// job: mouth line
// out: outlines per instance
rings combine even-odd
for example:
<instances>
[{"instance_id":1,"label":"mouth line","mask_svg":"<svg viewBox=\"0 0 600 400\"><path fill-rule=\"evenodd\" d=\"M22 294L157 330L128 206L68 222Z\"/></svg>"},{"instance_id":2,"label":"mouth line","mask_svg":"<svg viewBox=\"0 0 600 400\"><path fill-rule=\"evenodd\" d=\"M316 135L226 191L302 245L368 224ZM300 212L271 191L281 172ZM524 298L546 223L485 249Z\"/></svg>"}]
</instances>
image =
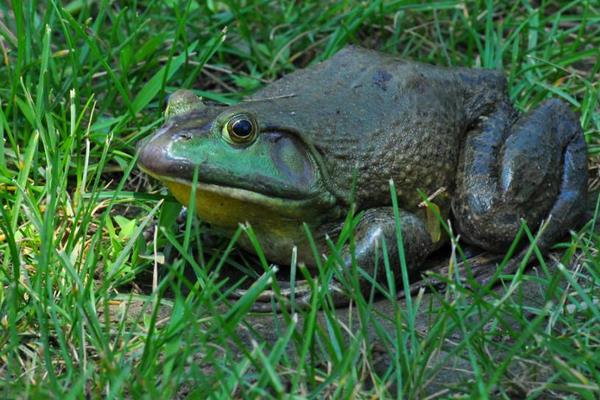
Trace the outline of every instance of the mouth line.
<instances>
[{"instance_id":1,"label":"mouth line","mask_svg":"<svg viewBox=\"0 0 600 400\"><path fill-rule=\"evenodd\" d=\"M229 197L239 200L257 203L268 203L277 206L289 207L291 205L296 205L316 202L321 197L317 194L301 198L293 197L287 197L264 193L233 186L227 186L198 180L196 187L197 191L205 191L217 194L222 196ZM167 182L171 182L184 185L189 186L191 191L193 185L191 181L175 177L159 175L150 171L142 166L138 166L143 172L161 181Z\"/></svg>"}]
</instances>

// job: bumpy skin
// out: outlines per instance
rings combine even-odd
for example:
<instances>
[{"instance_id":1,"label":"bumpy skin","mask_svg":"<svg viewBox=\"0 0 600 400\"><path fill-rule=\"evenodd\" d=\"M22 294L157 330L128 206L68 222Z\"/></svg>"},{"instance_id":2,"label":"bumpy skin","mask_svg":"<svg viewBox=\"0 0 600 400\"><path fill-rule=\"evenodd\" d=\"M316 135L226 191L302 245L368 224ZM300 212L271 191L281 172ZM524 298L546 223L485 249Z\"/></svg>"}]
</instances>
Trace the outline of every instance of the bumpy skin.
<instances>
[{"instance_id":1,"label":"bumpy skin","mask_svg":"<svg viewBox=\"0 0 600 400\"><path fill-rule=\"evenodd\" d=\"M410 269L416 269L429 253L444 243L428 227L418 191L428 195L444 188L433 200L444 218L453 218L455 228L464 240L492 251L506 250L523 219L535 230L543 219L551 219L540 243L545 248L578 224L584 211L587 175L585 142L577 117L562 101L550 100L521 118L510 105L502 72L488 70L439 67L400 60L377 52L348 46L329 60L283 77L234 107L207 106L191 98L189 92L176 92L171 101L171 117L164 127L140 145L140 168L165 182L180 201L187 204L194 168L198 166L197 213L215 227L230 232L240 222L251 222L270 261L287 264L292 246L298 246L300 260L309 265L314 263L300 223L307 222L324 252L326 235L334 237L352 200L364 213L357 229L357 262L367 273L375 271L374 256L378 245L384 237L394 262L398 259L388 180L393 179L397 188L406 256ZM233 145L223 140L223 128L232 115L251 115L259 126L256 140L244 145ZM241 244L252 251L249 242Z\"/></svg>"}]
</instances>

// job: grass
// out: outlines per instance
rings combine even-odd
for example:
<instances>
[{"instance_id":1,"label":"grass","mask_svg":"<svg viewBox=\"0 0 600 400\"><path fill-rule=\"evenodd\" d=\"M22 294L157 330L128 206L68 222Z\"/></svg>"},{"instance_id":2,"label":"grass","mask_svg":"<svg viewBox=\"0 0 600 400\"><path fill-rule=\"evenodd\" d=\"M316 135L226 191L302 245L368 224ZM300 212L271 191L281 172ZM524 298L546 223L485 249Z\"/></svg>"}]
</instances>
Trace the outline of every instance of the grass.
<instances>
[{"instance_id":1,"label":"grass","mask_svg":"<svg viewBox=\"0 0 600 400\"><path fill-rule=\"evenodd\" d=\"M173 223L180 209L166 193L135 169L135 143L161 125L166 96L178 87L192 88L208 100L231 105L275 78L329 56L350 42L433 64L505 69L516 106L525 111L549 97L561 97L580 112L590 158L590 190L598 188L600 7L593 1L486 2L336 1L154 1L14 0L0 4L0 138L0 376L0 392L4 398L165 397L283 397L287 392L302 397L373 397L578 398L591 399L600 397L600 327L598 238L592 221L560 245L563 254L558 263L540 258L538 274L519 273L504 282L504 291L468 290L458 280L436 295L419 293L384 310L357 294L352 313L334 310L324 289L311 298L312 308L257 318L249 310L261 290L272 286L275 271L263 257L250 258L235 251L238 235L253 235L251 227L241 227L231 240L211 247L204 239L204 226L189 215L180 231ZM217 271L251 265L261 270L251 291L237 302L225 298ZM344 240L337 242L315 278L307 277L313 287L331 278ZM343 237L348 240L356 217L349 213ZM291 274L300 277L307 273L292 260ZM384 246L381 257L389 264Z\"/></svg>"}]
</instances>

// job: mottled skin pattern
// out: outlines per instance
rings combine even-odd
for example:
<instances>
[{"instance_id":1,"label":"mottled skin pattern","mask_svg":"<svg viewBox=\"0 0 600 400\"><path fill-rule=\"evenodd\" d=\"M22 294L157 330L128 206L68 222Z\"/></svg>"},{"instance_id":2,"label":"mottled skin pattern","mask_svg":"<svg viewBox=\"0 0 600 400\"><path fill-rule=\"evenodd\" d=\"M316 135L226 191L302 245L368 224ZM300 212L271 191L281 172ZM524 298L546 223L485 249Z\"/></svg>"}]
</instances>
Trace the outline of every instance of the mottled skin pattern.
<instances>
[{"instance_id":1,"label":"mottled skin pattern","mask_svg":"<svg viewBox=\"0 0 600 400\"><path fill-rule=\"evenodd\" d=\"M576 115L561 101L551 100L520 118L509 102L502 72L481 69L445 68L405 61L377 52L348 46L329 60L281 78L238 105L230 107L207 106L184 91L174 94L170 102L170 119L158 132L140 145L140 167L166 183L180 201L187 204L194 168L199 166L198 213L216 228L230 232L240 221L252 223L268 258L275 263L288 264L292 245L298 246L299 259L310 266L314 263L300 223L307 222L324 252L326 234L334 238L353 199L363 216L356 233L356 260L364 270L374 272L373 258L380 241L384 237L400 277L389 183L392 178L397 188L406 258L411 269L417 268L426 256L444 242L428 231L418 189L428 195L444 188L433 200L444 217L452 218L455 231L466 241L492 251L503 251L510 244L523 218L535 230L543 219L552 218L540 242L545 249L578 223L584 211L587 175L585 141ZM223 140L223 128L236 114L253 117L259 129L256 138L247 144L233 145ZM241 245L252 251L250 244L242 241Z\"/></svg>"}]
</instances>

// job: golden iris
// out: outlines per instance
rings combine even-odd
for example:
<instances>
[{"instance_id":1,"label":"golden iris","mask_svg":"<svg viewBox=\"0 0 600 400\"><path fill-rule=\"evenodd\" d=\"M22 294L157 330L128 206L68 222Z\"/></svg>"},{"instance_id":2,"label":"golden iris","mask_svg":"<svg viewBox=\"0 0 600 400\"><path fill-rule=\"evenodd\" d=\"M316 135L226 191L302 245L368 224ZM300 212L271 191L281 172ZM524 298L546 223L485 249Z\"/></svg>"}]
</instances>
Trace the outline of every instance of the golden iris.
<instances>
[{"instance_id":1,"label":"golden iris","mask_svg":"<svg viewBox=\"0 0 600 400\"><path fill-rule=\"evenodd\" d=\"M242 114L232 117L224 126L222 132L223 138L228 142L234 144L246 144L252 142L256 137L258 129L257 128L257 124L254 118L246 114Z\"/></svg>"}]
</instances>

